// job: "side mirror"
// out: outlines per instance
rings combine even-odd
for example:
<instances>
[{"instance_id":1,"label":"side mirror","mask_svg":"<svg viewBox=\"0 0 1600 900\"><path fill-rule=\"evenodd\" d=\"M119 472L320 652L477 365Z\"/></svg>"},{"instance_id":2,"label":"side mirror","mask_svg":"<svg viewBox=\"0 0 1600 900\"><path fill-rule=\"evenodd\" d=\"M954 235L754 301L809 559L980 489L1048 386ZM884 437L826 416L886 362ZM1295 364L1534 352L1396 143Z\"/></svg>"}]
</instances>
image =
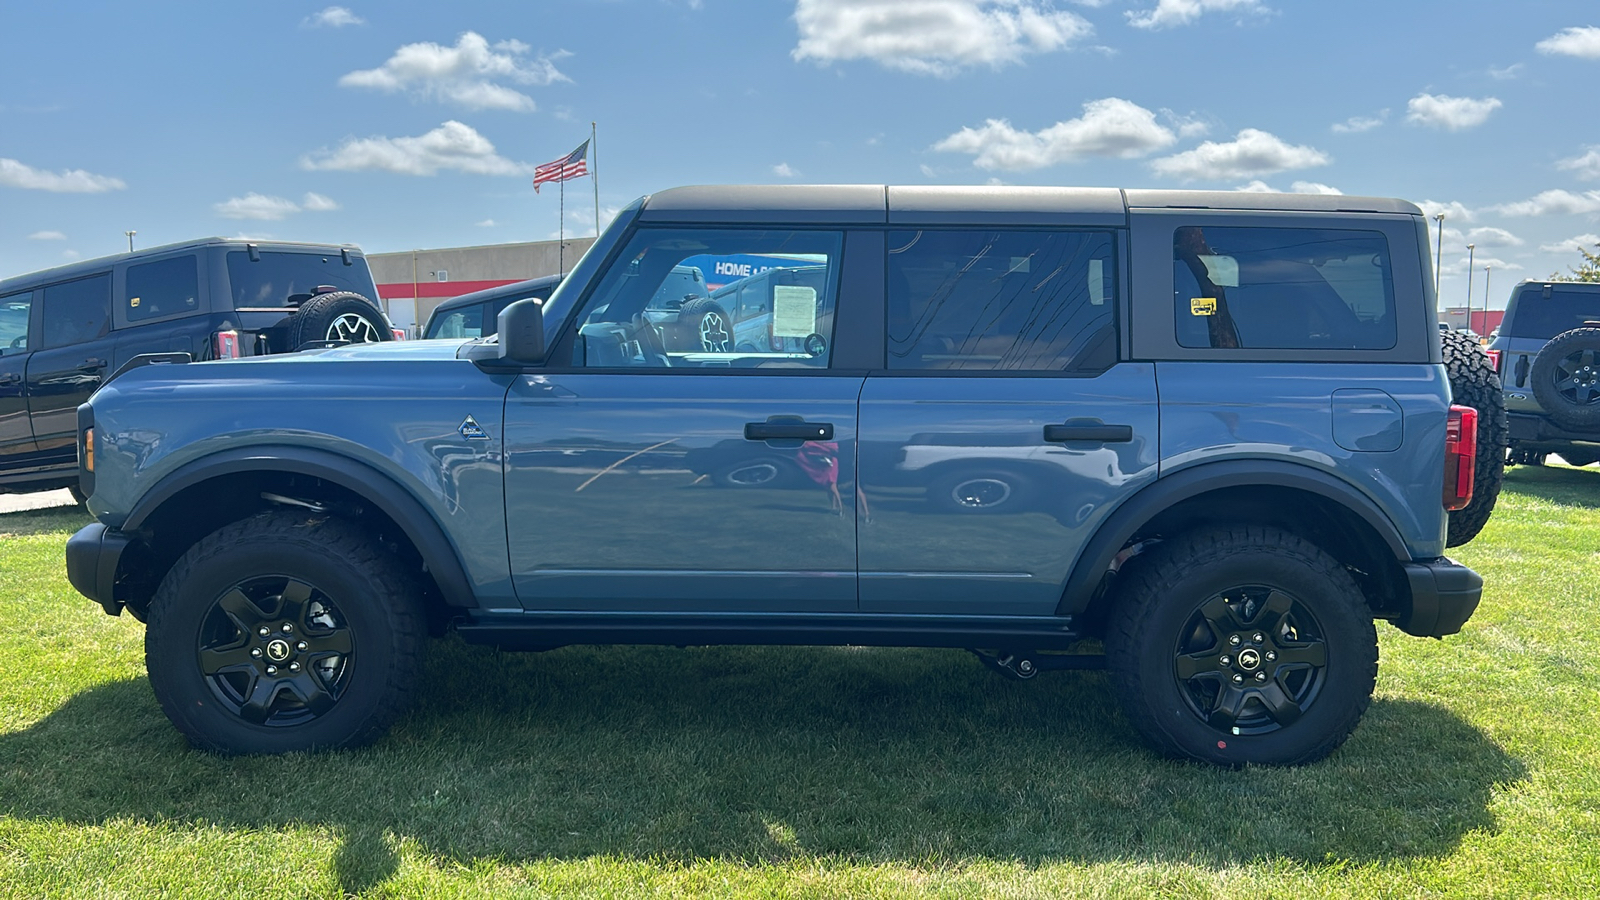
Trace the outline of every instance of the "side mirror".
<instances>
[{"instance_id":1,"label":"side mirror","mask_svg":"<svg viewBox=\"0 0 1600 900\"><path fill-rule=\"evenodd\" d=\"M546 352L542 301L531 298L518 301L507 306L499 314L497 321L500 362L522 365L543 363Z\"/></svg>"}]
</instances>

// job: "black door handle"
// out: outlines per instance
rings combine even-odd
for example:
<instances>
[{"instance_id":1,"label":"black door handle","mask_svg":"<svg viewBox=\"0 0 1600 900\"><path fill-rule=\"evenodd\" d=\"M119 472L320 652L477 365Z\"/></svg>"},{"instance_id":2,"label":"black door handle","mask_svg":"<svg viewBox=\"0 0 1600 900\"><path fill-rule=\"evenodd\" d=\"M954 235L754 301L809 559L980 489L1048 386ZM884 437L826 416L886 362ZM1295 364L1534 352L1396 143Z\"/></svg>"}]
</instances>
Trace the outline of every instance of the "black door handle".
<instances>
[{"instance_id":1,"label":"black door handle","mask_svg":"<svg viewBox=\"0 0 1600 900\"><path fill-rule=\"evenodd\" d=\"M0 386L8 386L21 383L23 379L21 375L16 373L0 374Z\"/></svg>"},{"instance_id":2,"label":"black door handle","mask_svg":"<svg viewBox=\"0 0 1600 900\"><path fill-rule=\"evenodd\" d=\"M107 365L106 359L95 357L90 357L83 362L80 366L80 370L87 372L91 372L104 369Z\"/></svg>"},{"instance_id":3,"label":"black door handle","mask_svg":"<svg viewBox=\"0 0 1600 900\"><path fill-rule=\"evenodd\" d=\"M746 440L757 441L780 440L818 441L832 440L834 433L834 426L830 423L818 423L808 422L798 417L786 416L774 416L763 422L746 423L744 427L744 436Z\"/></svg>"},{"instance_id":4,"label":"black door handle","mask_svg":"<svg viewBox=\"0 0 1600 900\"><path fill-rule=\"evenodd\" d=\"M1104 443L1121 442L1131 442L1133 438L1132 425L1082 424L1052 424L1043 426L1043 439L1048 442L1062 442L1079 441Z\"/></svg>"}]
</instances>

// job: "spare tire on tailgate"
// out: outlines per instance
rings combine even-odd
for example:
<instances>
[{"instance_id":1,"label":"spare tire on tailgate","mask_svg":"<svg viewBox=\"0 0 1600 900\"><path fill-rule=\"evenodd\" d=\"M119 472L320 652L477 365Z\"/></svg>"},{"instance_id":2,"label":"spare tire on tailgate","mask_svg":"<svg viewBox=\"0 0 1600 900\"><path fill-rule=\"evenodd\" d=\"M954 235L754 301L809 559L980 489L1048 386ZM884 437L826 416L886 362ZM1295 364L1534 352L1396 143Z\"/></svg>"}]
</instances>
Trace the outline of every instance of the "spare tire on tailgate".
<instances>
[{"instance_id":1,"label":"spare tire on tailgate","mask_svg":"<svg viewBox=\"0 0 1600 900\"><path fill-rule=\"evenodd\" d=\"M1448 513L1447 547L1459 546L1472 540L1487 522L1495 506L1504 476L1509 429L1501 383L1487 355L1477 342L1461 331L1441 332L1441 344L1454 404L1472 407L1478 412L1476 461L1472 501L1462 509Z\"/></svg>"},{"instance_id":2,"label":"spare tire on tailgate","mask_svg":"<svg viewBox=\"0 0 1600 900\"><path fill-rule=\"evenodd\" d=\"M394 336L382 312L374 302L357 293L348 291L335 291L316 295L304 302L290 319L288 345L297 350L308 344L326 341L344 341L352 343L392 341Z\"/></svg>"},{"instance_id":3,"label":"spare tire on tailgate","mask_svg":"<svg viewBox=\"0 0 1600 900\"><path fill-rule=\"evenodd\" d=\"M1534 398L1556 424L1573 431L1600 430L1600 328L1587 325L1555 336L1538 353L1530 370Z\"/></svg>"}]
</instances>

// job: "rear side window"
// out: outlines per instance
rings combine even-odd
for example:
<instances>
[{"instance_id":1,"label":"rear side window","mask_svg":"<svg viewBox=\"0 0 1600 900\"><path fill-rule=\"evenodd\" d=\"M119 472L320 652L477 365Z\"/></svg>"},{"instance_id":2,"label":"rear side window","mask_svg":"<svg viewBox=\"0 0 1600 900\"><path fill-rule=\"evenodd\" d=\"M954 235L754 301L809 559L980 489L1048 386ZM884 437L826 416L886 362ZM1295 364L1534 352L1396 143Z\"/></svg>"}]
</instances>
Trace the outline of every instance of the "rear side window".
<instances>
[{"instance_id":1,"label":"rear side window","mask_svg":"<svg viewBox=\"0 0 1600 900\"><path fill-rule=\"evenodd\" d=\"M1510 337L1549 339L1574 328L1582 327L1586 321L1600 320L1600 292L1553 288L1548 298L1542 296L1542 288L1537 286L1523 291L1518 297L1515 313L1510 323Z\"/></svg>"},{"instance_id":2,"label":"rear side window","mask_svg":"<svg viewBox=\"0 0 1600 900\"><path fill-rule=\"evenodd\" d=\"M888 236L888 368L895 370L978 370L1061 372L1099 372L1116 362L1113 237L1109 232L964 231L891 231Z\"/></svg>"},{"instance_id":3,"label":"rear side window","mask_svg":"<svg viewBox=\"0 0 1600 900\"><path fill-rule=\"evenodd\" d=\"M364 260L353 256L351 266L345 266L337 253L325 256L320 254L260 251L258 261L252 262L247 251L231 251L225 254L234 308L274 308L296 305L309 299L318 285L330 285L341 291L353 291L377 303L374 286Z\"/></svg>"},{"instance_id":4,"label":"rear side window","mask_svg":"<svg viewBox=\"0 0 1600 900\"><path fill-rule=\"evenodd\" d=\"M66 346L95 339L109 334L111 321L111 274L106 273L92 277L50 286L43 289L43 348Z\"/></svg>"},{"instance_id":5,"label":"rear side window","mask_svg":"<svg viewBox=\"0 0 1600 900\"><path fill-rule=\"evenodd\" d=\"M0 297L0 356L18 354L28 351L28 337L29 315L34 292L28 291Z\"/></svg>"},{"instance_id":6,"label":"rear side window","mask_svg":"<svg viewBox=\"0 0 1600 900\"><path fill-rule=\"evenodd\" d=\"M192 254L150 263L131 266L127 269L125 280L126 295L125 309L128 320L133 322L198 311L199 292L196 259Z\"/></svg>"},{"instance_id":7,"label":"rear side window","mask_svg":"<svg viewBox=\"0 0 1600 900\"><path fill-rule=\"evenodd\" d=\"M1396 345L1395 303L1389 250L1383 233L1352 230L1183 226L1175 229L1173 247L1174 300L1178 342L1183 347L1241 349L1390 349Z\"/></svg>"}]
</instances>

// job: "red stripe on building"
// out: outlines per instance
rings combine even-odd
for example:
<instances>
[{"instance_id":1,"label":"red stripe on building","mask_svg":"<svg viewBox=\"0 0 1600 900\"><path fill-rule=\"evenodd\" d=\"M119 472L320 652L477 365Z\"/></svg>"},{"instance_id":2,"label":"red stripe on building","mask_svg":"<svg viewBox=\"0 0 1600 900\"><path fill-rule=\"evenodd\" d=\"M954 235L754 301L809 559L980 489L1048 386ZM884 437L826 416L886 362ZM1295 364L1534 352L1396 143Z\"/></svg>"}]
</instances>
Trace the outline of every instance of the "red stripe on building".
<instances>
[{"instance_id":1,"label":"red stripe on building","mask_svg":"<svg viewBox=\"0 0 1600 900\"><path fill-rule=\"evenodd\" d=\"M380 297L384 299L450 298L477 291L512 283L520 279L437 282L432 281L415 283L409 282L381 284L377 285Z\"/></svg>"}]
</instances>

